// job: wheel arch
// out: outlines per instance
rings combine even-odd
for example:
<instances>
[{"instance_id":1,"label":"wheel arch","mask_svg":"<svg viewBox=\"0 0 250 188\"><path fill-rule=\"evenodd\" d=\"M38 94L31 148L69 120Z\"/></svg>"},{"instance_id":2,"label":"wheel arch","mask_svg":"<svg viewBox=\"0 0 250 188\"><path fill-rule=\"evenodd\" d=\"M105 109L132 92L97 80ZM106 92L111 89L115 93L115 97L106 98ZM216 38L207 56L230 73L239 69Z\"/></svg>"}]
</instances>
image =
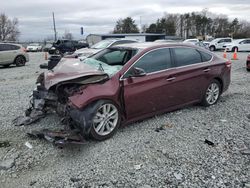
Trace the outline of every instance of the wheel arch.
<instances>
[{"instance_id":1,"label":"wheel arch","mask_svg":"<svg viewBox=\"0 0 250 188\"><path fill-rule=\"evenodd\" d=\"M218 77L215 77L214 80L217 80L220 84L221 93L222 93L224 86L224 84L222 79Z\"/></svg>"},{"instance_id":2,"label":"wheel arch","mask_svg":"<svg viewBox=\"0 0 250 188\"><path fill-rule=\"evenodd\" d=\"M25 56L21 54L18 54L14 59L13 63L15 63L15 62L18 57L22 57L26 60L24 61L27 62L27 60Z\"/></svg>"}]
</instances>

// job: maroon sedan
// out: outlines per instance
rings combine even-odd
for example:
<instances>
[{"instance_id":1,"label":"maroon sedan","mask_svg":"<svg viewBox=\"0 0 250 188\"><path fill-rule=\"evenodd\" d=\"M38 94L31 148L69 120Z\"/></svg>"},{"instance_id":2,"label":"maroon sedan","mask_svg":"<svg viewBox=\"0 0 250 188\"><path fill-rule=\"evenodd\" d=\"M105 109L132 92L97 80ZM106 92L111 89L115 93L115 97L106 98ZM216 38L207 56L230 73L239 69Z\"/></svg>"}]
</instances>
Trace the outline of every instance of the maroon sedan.
<instances>
[{"instance_id":1,"label":"maroon sedan","mask_svg":"<svg viewBox=\"0 0 250 188\"><path fill-rule=\"evenodd\" d=\"M48 106L56 106L57 110L61 108L61 114L68 117L74 122L74 128L79 129L84 136L91 136L98 140L103 140L112 136L121 124L126 124L166 112L172 111L191 104L199 103L205 106L214 105L218 100L221 94L228 89L230 82L231 62L219 57L213 53L205 49L193 45L178 43L175 44L139 43L121 45L105 49L91 57L82 61L78 60L63 59L53 70L46 73L38 81L39 83L38 90L34 92L33 108L42 110L44 112Z\"/></svg>"}]
</instances>

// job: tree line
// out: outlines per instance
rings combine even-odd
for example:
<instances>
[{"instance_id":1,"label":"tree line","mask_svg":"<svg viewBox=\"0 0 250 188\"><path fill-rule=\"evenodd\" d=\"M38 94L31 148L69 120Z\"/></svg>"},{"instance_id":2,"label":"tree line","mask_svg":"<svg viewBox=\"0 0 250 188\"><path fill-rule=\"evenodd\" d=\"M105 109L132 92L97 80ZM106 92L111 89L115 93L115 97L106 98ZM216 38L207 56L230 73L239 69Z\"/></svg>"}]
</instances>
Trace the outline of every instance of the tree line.
<instances>
[{"instance_id":1,"label":"tree line","mask_svg":"<svg viewBox=\"0 0 250 188\"><path fill-rule=\"evenodd\" d=\"M155 23L152 23L148 25L141 25L141 33L164 33L170 36L178 36L184 38L188 38L201 37L205 39L205 36L211 36L215 38L219 37L223 37L244 38L250 37L250 23L246 21L239 21L237 17L231 21L229 19L226 15L217 15L210 12L206 9L199 12L194 12L182 14L170 14L164 13L163 17L157 19ZM130 17L126 17L128 18L118 20L112 33L139 33L140 31L134 20Z\"/></svg>"}]
</instances>

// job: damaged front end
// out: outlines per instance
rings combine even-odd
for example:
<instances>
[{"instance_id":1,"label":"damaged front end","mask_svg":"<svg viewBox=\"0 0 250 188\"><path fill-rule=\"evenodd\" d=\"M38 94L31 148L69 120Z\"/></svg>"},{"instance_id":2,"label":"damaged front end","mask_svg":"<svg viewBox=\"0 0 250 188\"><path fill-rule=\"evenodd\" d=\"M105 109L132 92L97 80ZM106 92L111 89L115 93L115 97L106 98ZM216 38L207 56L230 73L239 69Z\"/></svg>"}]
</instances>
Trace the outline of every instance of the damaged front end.
<instances>
[{"instance_id":1,"label":"damaged front end","mask_svg":"<svg viewBox=\"0 0 250 188\"><path fill-rule=\"evenodd\" d=\"M65 119L69 118L67 109L68 105L68 98L73 95L81 93L89 84L99 83L104 82L110 78L106 74L100 75L90 75L59 83L47 89L44 84L44 72L37 78L37 86L33 92L30 100L30 104L29 108L25 112L25 116L20 116L13 120L14 125L18 126L31 124L37 121L42 118L47 114L52 113L56 113Z\"/></svg>"},{"instance_id":2,"label":"damaged front end","mask_svg":"<svg viewBox=\"0 0 250 188\"><path fill-rule=\"evenodd\" d=\"M64 120L61 122L66 123L67 128L63 130L57 131L44 131L29 133L29 134L40 138L42 137L48 140L52 141L56 144L79 143L83 143L82 135L83 131L78 126L74 126L70 113L69 97L70 97L76 94L81 94L85 88L96 83L100 84L105 82L110 78L106 73L99 71L93 71L87 66L84 72L79 73L79 71L75 73L74 69L80 68L76 65L73 70L69 69L65 71L65 64L63 68L59 66L56 70L47 72L40 74L36 81L37 87L33 91L32 95L30 99L30 103L29 107L25 112L25 116L20 116L13 120L13 124L17 126L29 125L35 122L44 117L48 114L53 113L57 113Z\"/></svg>"}]
</instances>

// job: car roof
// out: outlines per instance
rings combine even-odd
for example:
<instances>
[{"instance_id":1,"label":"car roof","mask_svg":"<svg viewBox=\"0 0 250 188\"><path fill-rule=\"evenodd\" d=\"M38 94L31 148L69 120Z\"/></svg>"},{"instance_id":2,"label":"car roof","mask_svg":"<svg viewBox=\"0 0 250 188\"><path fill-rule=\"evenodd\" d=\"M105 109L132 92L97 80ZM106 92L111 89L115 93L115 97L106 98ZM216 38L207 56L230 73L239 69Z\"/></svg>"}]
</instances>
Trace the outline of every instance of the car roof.
<instances>
[{"instance_id":1,"label":"car roof","mask_svg":"<svg viewBox=\"0 0 250 188\"><path fill-rule=\"evenodd\" d=\"M198 46L196 46L192 44L188 43L178 42L173 43L173 42L168 43L164 43L148 42L138 42L140 43L135 43L123 44L117 45L113 47L109 47L112 48L117 48L134 49L138 49L142 50L150 48L153 49L159 47L189 47L204 50L204 49Z\"/></svg>"},{"instance_id":2,"label":"car roof","mask_svg":"<svg viewBox=\"0 0 250 188\"><path fill-rule=\"evenodd\" d=\"M23 46L20 44L14 43L10 43L0 42L0 44L8 44L12 45Z\"/></svg>"}]
</instances>

